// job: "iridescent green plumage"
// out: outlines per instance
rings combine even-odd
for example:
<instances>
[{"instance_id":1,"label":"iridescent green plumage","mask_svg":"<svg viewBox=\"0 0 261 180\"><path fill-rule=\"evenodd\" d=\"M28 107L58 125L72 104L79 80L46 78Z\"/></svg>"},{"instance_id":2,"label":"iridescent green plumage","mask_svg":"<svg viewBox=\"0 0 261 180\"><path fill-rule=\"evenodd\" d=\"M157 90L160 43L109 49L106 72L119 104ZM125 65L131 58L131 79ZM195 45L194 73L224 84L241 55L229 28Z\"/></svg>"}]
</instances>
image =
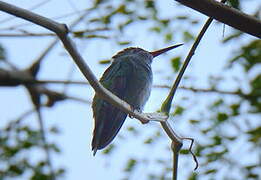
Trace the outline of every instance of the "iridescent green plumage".
<instances>
[{"instance_id":1,"label":"iridescent green plumage","mask_svg":"<svg viewBox=\"0 0 261 180\"><path fill-rule=\"evenodd\" d=\"M152 59L158 55L163 53L169 50L179 46L178 45L167 48L153 52L149 52L139 48L128 48L120 52L113 57L113 61L111 65L104 73L100 81L102 85L113 93L120 98L124 100L128 103L135 109L142 110L145 104L149 97L151 89L152 83L152 76L151 65ZM95 124L94 135L92 142L92 149L95 155L97 150L106 147L115 137L119 131L125 120L128 115L109 103L95 95L92 106L93 110L93 115L95 120Z\"/></svg>"}]
</instances>

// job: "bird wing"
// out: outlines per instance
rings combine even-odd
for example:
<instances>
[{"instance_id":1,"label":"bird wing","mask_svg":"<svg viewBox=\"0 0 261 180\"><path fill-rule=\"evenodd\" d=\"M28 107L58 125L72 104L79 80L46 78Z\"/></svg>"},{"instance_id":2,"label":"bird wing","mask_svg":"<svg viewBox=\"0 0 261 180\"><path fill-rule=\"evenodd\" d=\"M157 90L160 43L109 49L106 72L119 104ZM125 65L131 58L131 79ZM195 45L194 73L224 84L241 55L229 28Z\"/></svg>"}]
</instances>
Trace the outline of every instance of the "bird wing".
<instances>
[{"instance_id":1,"label":"bird wing","mask_svg":"<svg viewBox=\"0 0 261 180\"><path fill-rule=\"evenodd\" d=\"M92 148L95 154L97 149L101 149L108 145L115 137L119 131L124 122L126 118L127 114L121 111L120 110L104 100L100 99L99 97L95 95L92 108L93 108L95 123L94 135L92 143ZM100 81L103 85L106 88L120 98L124 100L128 86L129 78L133 72L133 63L127 59L122 61L118 61L112 64L104 73Z\"/></svg>"}]
</instances>

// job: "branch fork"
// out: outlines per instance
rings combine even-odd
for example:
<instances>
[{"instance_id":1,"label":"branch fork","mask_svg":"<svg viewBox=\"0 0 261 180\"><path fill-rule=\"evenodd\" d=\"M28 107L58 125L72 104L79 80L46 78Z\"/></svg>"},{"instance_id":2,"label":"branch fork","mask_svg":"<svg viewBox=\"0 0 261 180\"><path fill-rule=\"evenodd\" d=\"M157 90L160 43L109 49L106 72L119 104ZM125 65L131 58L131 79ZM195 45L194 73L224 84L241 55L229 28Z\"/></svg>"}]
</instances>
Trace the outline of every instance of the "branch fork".
<instances>
[{"instance_id":1,"label":"branch fork","mask_svg":"<svg viewBox=\"0 0 261 180\"><path fill-rule=\"evenodd\" d=\"M31 12L4 2L0 1L0 10L29 21L44 27L57 34L66 49L78 67L100 98L102 98L131 116L136 118L143 122L150 121L158 121L161 123L162 127L172 141L173 157L173 180L177 180L178 155L183 143L182 140L186 139L191 140L191 144L189 150L191 152L196 163L196 169L198 165L197 161L194 155L191 150L194 140L195 139L189 138L182 138L177 135L167 120L173 98L183 75L188 65L190 60L194 53L197 46L213 19L209 18L199 34L188 55L181 69L175 82L174 83L168 96L164 102L161 108L161 113L142 113L136 110L133 111L130 105L116 96L108 90L101 85L92 72L89 66L85 62L75 47L68 35L69 30L65 24L61 24L56 22L52 20Z\"/></svg>"}]
</instances>

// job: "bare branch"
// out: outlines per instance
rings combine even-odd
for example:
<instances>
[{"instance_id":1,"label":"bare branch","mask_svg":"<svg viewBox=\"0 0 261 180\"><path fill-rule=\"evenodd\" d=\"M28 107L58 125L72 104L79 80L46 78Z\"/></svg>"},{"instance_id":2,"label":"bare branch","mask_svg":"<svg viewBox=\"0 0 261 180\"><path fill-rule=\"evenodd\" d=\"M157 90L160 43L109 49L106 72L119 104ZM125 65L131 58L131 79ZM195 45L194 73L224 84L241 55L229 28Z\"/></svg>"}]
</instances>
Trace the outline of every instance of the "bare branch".
<instances>
[{"instance_id":1,"label":"bare branch","mask_svg":"<svg viewBox=\"0 0 261 180\"><path fill-rule=\"evenodd\" d=\"M29 21L46 28L47 29L54 32L59 36L62 36L67 34L68 30L66 26L66 25L58 23L49 19L32 12L29 11L25 9L19 8L7 3L0 1L0 10L21 18Z\"/></svg>"},{"instance_id":2,"label":"bare branch","mask_svg":"<svg viewBox=\"0 0 261 180\"><path fill-rule=\"evenodd\" d=\"M39 3L34 5L35 6L30 7L29 10L31 10L31 11L36 9L42 6L50 1L51 0L43 0L43 1ZM10 20L14 19L14 17L11 17L4 19L0 21L0 24L2 24Z\"/></svg>"},{"instance_id":3,"label":"bare branch","mask_svg":"<svg viewBox=\"0 0 261 180\"><path fill-rule=\"evenodd\" d=\"M56 20L72 16L83 12L83 15L79 16L82 17L84 14L84 16L90 11L88 10L92 10L92 8L87 8L79 11L73 12L68 13L53 17L51 17L51 19L55 19ZM7 30L17 30L17 28L25 26L33 25L33 24L29 22L25 22L25 23L18 24L3 28L0 28L0 31Z\"/></svg>"},{"instance_id":4,"label":"bare branch","mask_svg":"<svg viewBox=\"0 0 261 180\"><path fill-rule=\"evenodd\" d=\"M15 86L22 85L43 84L61 84L82 85L89 85L89 83L84 81L80 81L60 80L39 80L35 79L31 76L25 75L23 71L17 71L13 70L11 71L0 68L0 86ZM198 88L181 86L177 88L180 89L197 93L215 93L227 95L233 95L248 98L255 98L259 96L257 93L257 95L251 94L246 94L240 91L226 91L217 89L209 88L204 89L202 88ZM157 88L163 88L170 89L171 87L167 85L155 85L152 87ZM74 99L76 98L72 98L70 99Z\"/></svg>"},{"instance_id":5,"label":"bare branch","mask_svg":"<svg viewBox=\"0 0 261 180\"><path fill-rule=\"evenodd\" d=\"M74 46L70 38L67 36L68 32L66 25L58 23L52 20L39 15L21 8L19 8L10 4L0 1L0 10L24 19L39 25L48 29L56 33L63 43L64 46L71 56L78 67L94 89L97 94L102 98L106 100L123 111L136 118L142 121L149 121L158 120L158 113L156 118L150 114L141 113L137 111L133 111L130 105L113 94L108 90L101 85L96 78L89 67L85 62ZM162 114L160 120L161 121L165 121L168 117Z\"/></svg>"},{"instance_id":6,"label":"bare branch","mask_svg":"<svg viewBox=\"0 0 261 180\"><path fill-rule=\"evenodd\" d=\"M52 36L56 36L56 34L52 33L34 33L29 32L25 33L18 33L20 34L16 33L4 33L0 34L0 37L11 37L15 38L19 37L23 38L32 37L45 37Z\"/></svg>"},{"instance_id":7,"label":"bare branch","mask_svg":"<svg viewBox=\"0 0 261 180\"><path fill-rule=\"evenodd\" d=\"M161 108L161 112L166 114L168 115L169 114L173 98L185 71L199 43L206 31L209 26L213 20L213 18L209 18L204 25L197 37L188 54L185 60L171 89L167 97L163 103ZM178 166L178 158L179 152L182 146L182 138L179 137L174 131L168 122L168 121L164 122L160 122L163 128L168 135L172 140L172 145L171 145L173 153L173 175L172 180L177 180L178 172L177 170ZM220 1L224 3L227 0L222 0Z\"/></svg>"},{"instance_id":8,"label":"bare branch","mask_svg":"<svg viewBox=\"0 0 261 180\"><path fill-rule=\"evenodd\" d=\"M198 88L190 87L181 86L177 88L180 89L181 89L194 92L195 93L215 93L229 95L234 95L244 97L257 97L260 95L256 94L258 95L250 94L246 94L238 90L236 91L227 91L211 88L205 88L207 89L202 88ZM165 88L170 89L171 87L167 85L155 85L152 87L159 88ZM75 82L76 84L79 83L80 85L80 82Z\"/></svg>"},{"instance_id":9,"label":"bare branch","mask_svg":"<svg viewBox=\"0 0 261 180\"><path fill-rule=\"evenodd\" d=\"M261 21L254 17L246 14L238 10L221 3L214 0L175 0L189 7L206 15L226 24L239 30L259 38L261 38Z\"/></svg>"},{"instance_id":10,"label":"bare branch","mask_svg":"<svg viewBox=\"0 0 261 180\"><path fill-rule=\"evenodd\" d=\"M199 43L203 36L213 19L211 18L209 18L203 27L193 45L187 56L181 69L174 83L168 96L164 102L161 109L162 112L165 113L169 114L170 109L172 101L179 84L184 73L195 51ZM181 138L177 135L176 134L168 123L167 121L165 122L161 122L161 124L163 128L168 135L172 140L174 142L178 144L182 143L182 142Z\"/></svg>"},{"instance_id":11,"label":"bare branch","mask_svg":"<svg viewBox=\"0 0 261 180\"><path fill-rule=\"evenodd\" d=\"M178 162L179 152L182 147L183 144L181 143L176 143L172 141L171 147L173 154L173 168L172 172L173 170L172 180L177 180L178 172L177 174L178 170Z\"/></svg>"},{"instance_id":12,"label":"bare branch","mask_svg":"<svg viewBox=\"0 0 261 180\"><path fill-rule=\"evenodd\" d=\"M1 32L0 37L13 37L17 38L18 37L22 38L33 37L53 37L57 35L54 33L36 33L30 32L23 30L22 29L22 33L2 33ZM70 31L70 33L74 34L83 33L87 33L89 34L83 36L86 38L109 38L106 36L91 34L89 33L93 33L97 31L105 31L109 29L107 28L97 28L95 29L87 29L79 31ZM71 29L71 26L70 27Z\"/></svg>"},{"instance_id":13,"label":"bare branch","mask_svg":"<svg viewBox=\"0 0 261 180\"><path fill-rule=\"evenodd\" d=\"M11 71L0 68L0 86L13 86L35 84L61 84L82 85L89 85L89 83L84 81L80 81L60 80L38 80L26 75L20 71L15 71L13 70ZM232 95L244 97L249 98L254 98L258 96L259 95L247 94L246 94L240 91L226 91L217 89L209 88L203 89L205 88L198 88L181 86L177 88L180 89L197 93L215 93L227 95ZM168 89L172 88L168 85L155 85L152 87L157 88L164 88Z\"/></svg>"}]
</instances>

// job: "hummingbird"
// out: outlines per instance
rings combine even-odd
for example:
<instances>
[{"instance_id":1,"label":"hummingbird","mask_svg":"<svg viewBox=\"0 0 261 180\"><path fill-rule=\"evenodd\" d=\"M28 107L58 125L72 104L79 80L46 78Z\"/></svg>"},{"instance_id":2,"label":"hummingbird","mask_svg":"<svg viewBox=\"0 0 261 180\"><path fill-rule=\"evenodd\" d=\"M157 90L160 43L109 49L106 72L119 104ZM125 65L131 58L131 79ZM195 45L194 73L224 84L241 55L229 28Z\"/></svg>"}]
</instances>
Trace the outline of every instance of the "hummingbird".
<instances>
[{"instance_id":1,"label":"hummingbird","mask_svg":"<svg viewBox=\"0 0 261 180\"><path fill-rule=\"evenodd\" d=\"M153 58L172 49L177 48L183 44L176 45L161 49L156 51L150 52L140 48L133 47L127 48L121 51L112 57L112 63L105 71L100 80L100 83L107 89L120 98L125 101L131 106L133 110L137 110L141 112L150 95L152 84L153 79L151 65ZM111 143L119 131L123 124L128 114L124 112L119 109L120 108L115 107L108 102L102 99L95 95L92 103L93 115L95 121L95 125L93 133L92 145L93 155L95 155L97 151L104 148Z\"/></svg>"}]
</instances>

